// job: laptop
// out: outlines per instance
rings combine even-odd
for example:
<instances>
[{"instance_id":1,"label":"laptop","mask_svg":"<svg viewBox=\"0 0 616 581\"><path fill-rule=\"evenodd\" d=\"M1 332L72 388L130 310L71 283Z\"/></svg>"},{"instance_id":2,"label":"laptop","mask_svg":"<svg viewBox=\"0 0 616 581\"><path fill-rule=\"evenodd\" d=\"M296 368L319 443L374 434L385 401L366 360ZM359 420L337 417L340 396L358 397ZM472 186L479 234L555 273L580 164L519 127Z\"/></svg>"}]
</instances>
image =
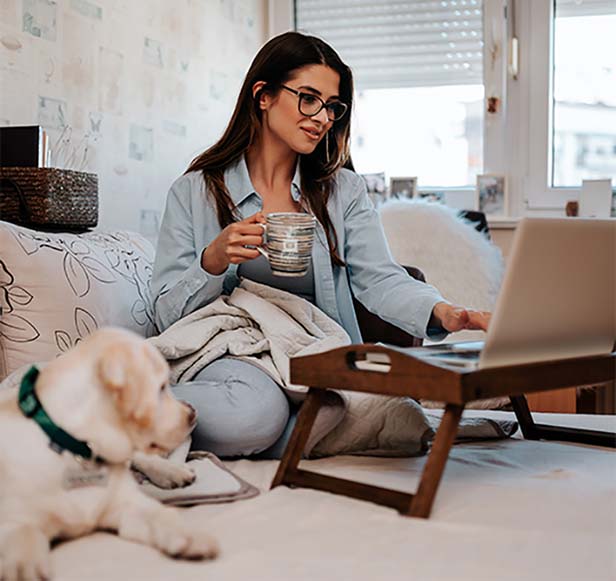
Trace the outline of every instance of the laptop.
<instances>
[{"instance_id":1,"label":"laptop","mask_svg":"<svg viewBox=\"0 0 616 581\"><path fill-rule=\"evenodd\" d=\"M479 369L612 353L616 339L616 219L548 218L523 218L517 227L509 260L485 341L440 344L418 348L403 349L405 353L436 363L471 369Z\"/></svg>"}]
</instances>

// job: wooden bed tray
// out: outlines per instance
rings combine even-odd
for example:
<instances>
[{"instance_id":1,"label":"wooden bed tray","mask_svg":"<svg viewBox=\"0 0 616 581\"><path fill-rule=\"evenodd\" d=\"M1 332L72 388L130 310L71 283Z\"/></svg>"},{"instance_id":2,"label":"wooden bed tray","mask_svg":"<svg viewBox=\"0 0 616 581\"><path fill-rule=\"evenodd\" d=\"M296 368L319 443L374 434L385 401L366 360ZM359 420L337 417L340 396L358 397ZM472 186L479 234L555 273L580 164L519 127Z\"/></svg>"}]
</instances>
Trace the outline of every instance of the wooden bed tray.
<instances>
[{"instance_id":1,"label":"wooden bed tray","mask_svg":"<svg viewBox=\"0 0 616 581\"><path fill-rule=\"evenodd\" d=\"M541 391L611 381L616 377L616 352L608 355L587 357L488 369L473 370L429 363L423 359L383 345L364 344L350 346L291 360L291 380L294 384L310 386L306 400L302 405L297 422L272 484L272 488L280 485L314 488L373 502L395 508L403 515L428 518L465 405L470 401L500 396L509 396L524 438L533 440L548 439L611 447L616 447L616 433L539 424L534 422L524 394ZM445 402L445 411L426 462L416 494L410 494L312 472L297 467L323 398L325 389L348 390ZM382 363L369 363L370 358Z\"/></svg>"}]
</instances>

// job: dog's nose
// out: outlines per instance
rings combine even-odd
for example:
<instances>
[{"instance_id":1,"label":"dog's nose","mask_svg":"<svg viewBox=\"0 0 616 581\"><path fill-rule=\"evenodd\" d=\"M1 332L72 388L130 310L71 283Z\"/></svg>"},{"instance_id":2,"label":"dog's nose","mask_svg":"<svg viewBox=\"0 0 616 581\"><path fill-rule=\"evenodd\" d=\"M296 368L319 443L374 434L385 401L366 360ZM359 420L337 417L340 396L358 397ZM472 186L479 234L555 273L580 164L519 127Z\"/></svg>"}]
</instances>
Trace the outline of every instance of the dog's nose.
<instances>
[{"instance_id":1,"label":"dog's nose","mask_svg":"<svg viewBox=\"0 0 616 581\"><path fill-rule=\"evenodd\" d=\"M184 402L187 407L189 410L188 422L192 425L196 422L197 413L194 407L188 403Z\"/></svg>"}]
</instances>

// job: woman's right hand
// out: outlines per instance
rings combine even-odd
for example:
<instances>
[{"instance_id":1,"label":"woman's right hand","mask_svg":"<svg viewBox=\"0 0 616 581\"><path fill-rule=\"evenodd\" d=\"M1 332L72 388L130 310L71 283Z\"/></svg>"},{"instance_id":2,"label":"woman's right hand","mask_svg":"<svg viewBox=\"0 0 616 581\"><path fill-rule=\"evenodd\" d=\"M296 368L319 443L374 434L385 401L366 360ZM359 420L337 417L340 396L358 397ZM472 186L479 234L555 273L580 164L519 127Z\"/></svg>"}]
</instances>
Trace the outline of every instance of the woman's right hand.
<instances>
[{"instance_id":1,"label":"woman's right hand","mask_svg":"<svg viewBox=\"0 0 616 581\"><path fill-rule=\"evenodd\" d=\"M229 225L221 231L221 232L206 248L202 253L201 262L202 268L210 274L219 275L226 271L230 264L239 264L259 257L259 252L255 249L246 246L254 247L263 245L263 237L264 229L261 225L267 221L261 211L243 220Z\"/></svg>"}]
</instances>

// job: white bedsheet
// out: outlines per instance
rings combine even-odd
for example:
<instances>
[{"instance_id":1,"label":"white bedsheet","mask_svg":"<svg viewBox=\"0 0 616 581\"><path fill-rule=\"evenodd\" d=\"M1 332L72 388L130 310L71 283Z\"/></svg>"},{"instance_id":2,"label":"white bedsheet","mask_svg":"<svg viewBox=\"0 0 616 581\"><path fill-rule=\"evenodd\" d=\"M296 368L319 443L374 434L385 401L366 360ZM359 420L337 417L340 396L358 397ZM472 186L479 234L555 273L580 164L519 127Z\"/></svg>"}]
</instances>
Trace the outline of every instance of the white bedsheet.
<instances>
[{"instance_id":1,"label":"white bedsheet","mask_svg":"<svg viewBox=\"0 0 616 581\"><path fill-rule=\"evenodd\" d=\"M226 505L202 506L184 510L186 518L200 523L220 539L222 554L217 561L197 563L171 560L151 549L102 533L58 545L52 553L56 580L243 580L289 581L294 580L468 579L505 580L551 579L584 581L616 579L616 453L612 450L564 443L524 441L517 439L454 446L429 520L401 517L393 509L317 491L280 487L255 498ZM411 492L415 489L425 458L392 458L340 457L304 462L311 469ZM266 492L278 462L243 460L226 464L239 475ZM616 416L579 416L536 414L537 420L616 431ZM467 415L511 416L503 412L467 411Z\"/></svg>"}]
</instances>

